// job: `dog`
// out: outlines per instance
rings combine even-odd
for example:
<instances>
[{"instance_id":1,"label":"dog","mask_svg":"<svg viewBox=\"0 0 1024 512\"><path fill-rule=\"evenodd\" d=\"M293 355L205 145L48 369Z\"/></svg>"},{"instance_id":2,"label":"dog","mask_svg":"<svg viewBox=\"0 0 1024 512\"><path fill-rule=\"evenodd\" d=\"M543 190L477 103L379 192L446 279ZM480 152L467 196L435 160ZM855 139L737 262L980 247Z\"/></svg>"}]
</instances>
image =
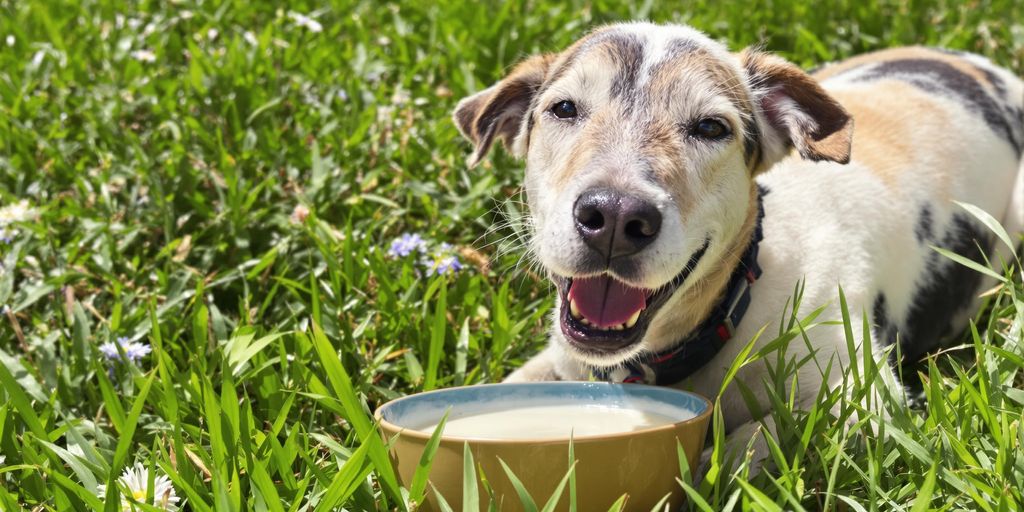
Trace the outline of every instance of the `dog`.
<instances>
[{"instance_id":1,"label":"dog","mask_svg":"<svg viewBox=\"0 0 1024 512\"><path fill-rule=\"evenodd\" d=\"M869 340L858 340L853 357L875 357L885 387L902 393L892 356L896 343L904 361L916 361L962 330L979 307L978 294L991 285L981 274L941 256L933 247L941 247L983 263L985 255L998 271L1013 251L997 247L992 233L956 202L973 204L1003 223L1012 236L1024 231L1024 82L978 55L919 47L890 49L863 55L807 73L786 60L754 48L735 53L691 27L637 22L599 27L562 52L528 57L496 84L459 102L452 118L474 148L468 164L476 165L497 140L525 163L524 189L530 209L531 250L558 290L548 347L508 377L508 381L585 380L592 378L687 388L709 397L717 397L732 451L754 445L755 459L767 456L761 425L773 436L771 417L753 414L735 382L719 393L727 371L759 331L777 332L799 282L804 306L824 308L817 320L841 319L840 285L852 315L866 314L872 326ZM788 357L817 360L798 369L797 406L808 409L823 383L835 389L843 377L835 370L825 383L821 365L848 368L851 356L843 326L831 323L808 332L812 344L790 343ZM763 386L768 365L759 361L742 366L734 377L748 389L762 412L771 406ZM773 337L757 337L755 352Z\"/></svg>"}]
</instances>

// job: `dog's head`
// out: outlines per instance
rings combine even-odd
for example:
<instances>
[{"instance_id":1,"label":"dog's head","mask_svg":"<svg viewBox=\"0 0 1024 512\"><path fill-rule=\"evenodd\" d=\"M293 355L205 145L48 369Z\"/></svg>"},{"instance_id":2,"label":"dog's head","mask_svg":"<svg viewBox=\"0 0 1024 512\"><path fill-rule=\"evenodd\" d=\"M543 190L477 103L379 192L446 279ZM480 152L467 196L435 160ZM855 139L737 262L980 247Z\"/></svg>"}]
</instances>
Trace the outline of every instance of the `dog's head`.
<instances>
[{"instance_id":1,"label":"dog's head","mask_svg":"<svg viewBox=\"0 0 1024 512\"><path fill-rule=\"evenodd\" d=\"M453 116L459 129L476 146L470 163L479 162L497 138L526 162L525 188L533 221L534 249L560 290L557 336L578 358L600 365L616 364L645 350L656 351L675 341L665 327L680 313L674 305L689 290L699 289L703 279L738 256L741 236L748 233L755 208L753 176L783 158L793 147L805 159L847 162L853 125L847 113L805 73L785 60L750 49L735 55L701 33L683 26L632 23L605 27L591 33L561 53L536 56L523 61L497 84L460 102Z\"/></svg>"}]
</instances>

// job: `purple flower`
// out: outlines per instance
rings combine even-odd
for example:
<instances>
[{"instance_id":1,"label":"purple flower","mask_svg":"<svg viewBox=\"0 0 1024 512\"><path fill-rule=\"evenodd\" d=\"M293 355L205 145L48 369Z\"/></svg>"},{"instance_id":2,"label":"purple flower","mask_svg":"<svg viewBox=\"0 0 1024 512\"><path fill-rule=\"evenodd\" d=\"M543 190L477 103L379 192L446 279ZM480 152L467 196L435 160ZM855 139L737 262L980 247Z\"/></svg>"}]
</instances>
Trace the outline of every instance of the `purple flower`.
<instances>
[{"instance_id":1,"label":"purple flower","mask_svg":"<svg viewBox=\"0 0 1024 512\"><path fill-rule=\"evenodd\" d=\"M123 349L126 359L134 364L138 364L142 358L149 354L152 349L148 344L131 341L126 337L118 337L116 343L110 342L104 343L99 347L99 351L111 362L121 360L121 356L117 346L119 346Z\"/></svg>"},{"instance_id":2,"label":"purple flower","mask_svg":"<svg viewBox=\"0 0 1024 512\"><path fill-rule=\"evenodd\" d=\"M432 269L437 275L450 274L454 274L463 268L461 263L455 255L439 258L434 264Z\"/></svg>"},{"instance_id":3,"label":"purple flower","mask_svg":"<svg viewBox=\"0 0 1024 512\"><path fill-rule=\"evenodd\" d=\"M422 253L426 251L427 243L419 234L413 233L405 233L393 241L387 253L389 256L397 258L407 256L415 251Z\"/></svg>"},{"instance_id":4,"label":"purple flower","mask_svg":"<svg viewBox=\"0 0 1024 512\"><path fill-rule=\"evenodd\" d=\"M454 252L454 248L450 244L442 243L437 250L432 254L431 258L424 261L425 266L428 266L427 275L437 275L454 274L461 270L463 266Z\"/></svg>"}]
</instances>

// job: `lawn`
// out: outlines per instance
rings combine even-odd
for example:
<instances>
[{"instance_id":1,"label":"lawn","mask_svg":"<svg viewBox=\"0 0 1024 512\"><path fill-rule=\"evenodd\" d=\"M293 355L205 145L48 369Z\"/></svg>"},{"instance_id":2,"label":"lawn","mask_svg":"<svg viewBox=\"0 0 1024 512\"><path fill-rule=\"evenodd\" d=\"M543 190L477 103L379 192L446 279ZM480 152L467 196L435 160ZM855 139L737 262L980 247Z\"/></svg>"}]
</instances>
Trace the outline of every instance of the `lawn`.
<instances>
[{"instance_id":1,"label":"lawn","mask_svg":"<svg viewBox=\"0 0 1024 512\"><path fill-rule=\"evenodd\" d=\"M0 510L152 510L175 504L189 510L403 510L422 497L420 489L400 489L368 413L384 401L424 389L498 381L542 346L553 289L524 255L520 164L499 152L474 170L464 165L469 149L449 119L456 100L493 82L524 55L563 48L598 23L634 19L687 22L736 48L758 43L807 67L878 48L910 43L976 51L1024 75L1024 5L1017 0L916 2L883 0L724 2L531 1L525 2L288 3L183 0L141 2L0 0L0 246ZM1019 268L986 296L986 310L946 353L921 366L925 382L919 406L879 414L885 403L861 411L844 397L866 393L872 382L850 382L848 389L825 393L813 411L793 411L785 391L786 372L775 375L776 420L784 432L773 455L775 470L755 476L715 465L701 484L687 487L692 508L707 510L1017 510L1024 506L1024 346L1024 289ZM798 343L815 332L798 321L788 333L766 333ZM127 469L142 479L127 498L117 480ZM859 310L846 319L851 338L865 329ZM804 305L797 320L819 305Z\"/></svg>"}]
</instances>

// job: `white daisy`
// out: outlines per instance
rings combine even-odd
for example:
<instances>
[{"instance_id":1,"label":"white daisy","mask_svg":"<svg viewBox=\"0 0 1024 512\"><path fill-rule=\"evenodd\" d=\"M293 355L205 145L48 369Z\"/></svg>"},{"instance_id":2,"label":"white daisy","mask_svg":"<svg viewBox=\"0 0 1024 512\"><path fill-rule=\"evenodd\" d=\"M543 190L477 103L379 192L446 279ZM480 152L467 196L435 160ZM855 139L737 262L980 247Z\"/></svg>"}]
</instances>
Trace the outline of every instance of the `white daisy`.
<instances>
[{"instance_id":1,"label":"white daisy","mask_svg":"<svg viewBox=\"0 0 1024 512\"><path fill-rule=\"evenodd\" d=\"M148 483L149 477L148 468L137 461L132 468L126 468L117 481L123 493L131 497L133 501L144 503L148 493ZM155 506L159 509L167 511L177 511L179 498L169 478L165 475L157 474L154 479L152 493ZM130 501L121 504L121 511L130 511L135 510ZM106 497L106 485L99 485L98 490L99 497Z\"/></svg>"},{"instance_id":2,"label":"white daisy","mask_svg":"<svg viewBox=\"0 0 1024 512\"><path fill-rule=\"evenodd\" d=\"M38 215L35 209L30 206L27 200L23 200L6 206L0 209L0 227L16 222L24 222L34 220Z\"/></svg>"}]
</instances>

